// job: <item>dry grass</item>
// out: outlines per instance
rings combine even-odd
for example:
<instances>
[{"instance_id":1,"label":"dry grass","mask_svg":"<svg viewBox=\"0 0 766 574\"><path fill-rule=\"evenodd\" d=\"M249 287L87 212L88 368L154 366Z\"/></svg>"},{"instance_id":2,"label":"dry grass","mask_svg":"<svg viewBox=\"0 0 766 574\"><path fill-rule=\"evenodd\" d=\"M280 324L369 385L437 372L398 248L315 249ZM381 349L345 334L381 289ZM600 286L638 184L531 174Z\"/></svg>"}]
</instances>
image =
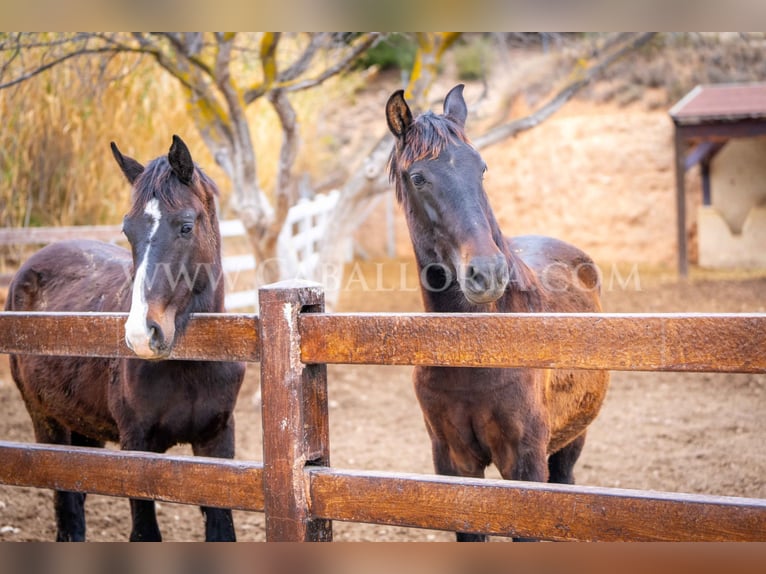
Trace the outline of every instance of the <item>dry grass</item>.
<instances>
[{"instance_id":1,"label":"dry grass","mask_svg":"<svg viewBox=\"0 0 766 574\"><path fill-rule=\"evenodd\" d=\"M218 183L222 193L221 206L226 206L231 184L211 156L187 111L185 95L176 81L148 60L137 62L133 57L125 55L114 59L108 67L106 81L100 76L96 62L83 59L53 69L12 89L0 91L0 216L0 225L9 227L62 225L113 224L120 221L128 202L127 186L111 155L108 142L115 141L124 153L144 162L164 152L169 146L172 134L177 133L186 141L195 159ZM320 171L330 156L321 149L322 137L316 133L317 119L334 95L348 92L341 80L291 97L301 123L301 147L296 163L296 173ZM282 136L278 119L268 102L258 100L248 108L247 115L256 150L259 184L268 195L273 190Z\"/></svg>"},{"instance_id":2,"label":"dry grass","mask_svg":"<svg viewBox=\"0 0 766 574\"><path fill-rule=\"evenodd\" d=\"M117 78L102 83L94 63L84 60L56 68L15 88L0 92L0 112L4 119L0 132L0 196L4 206L1 223L5 226L100 224L119 222L128 203L127 186L111 155L108 142L115 140L124 152L146 161L169 144L171 131L185 132L183 103L175 94L172 86L163 77L152 74L147 66L138 66L130 76L123 75L136 64L125 57L110 66L108 74Z\"/></svg>"}]
</instances>

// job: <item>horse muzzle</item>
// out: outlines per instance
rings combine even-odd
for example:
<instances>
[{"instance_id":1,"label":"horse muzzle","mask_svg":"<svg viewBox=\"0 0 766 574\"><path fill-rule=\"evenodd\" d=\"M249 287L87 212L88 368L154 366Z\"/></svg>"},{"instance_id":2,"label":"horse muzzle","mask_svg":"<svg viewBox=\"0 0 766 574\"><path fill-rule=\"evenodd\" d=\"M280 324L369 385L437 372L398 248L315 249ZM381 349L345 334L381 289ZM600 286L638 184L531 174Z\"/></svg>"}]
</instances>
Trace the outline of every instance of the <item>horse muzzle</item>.
<instances>
[{"instance_id":1,"label":"horse muzzle","mask_svg":"<svg viewBox=\"0 0 766 574\"><path fill-rule=\"evenodd\" d=\"M160 360L165 359L169 356L173 346L175 335L175 313L166 312L161 314L147 314L145 318L137 320L130 315L125 327L125 340L127 345L139 358L147 360Z\"/></svg>"},{"instance_id":2,"label":"horse muzzle","mask_svg":"<svg viewBox=\"0 0 766 574\"><path fill-rule=\"evenodd\" d=\"M474 304L488 304L497 300L504 294L510 280L510 271L506 258L501 253L493 256L479 256L471 258L467 264L463 265L460 271L459 283L462 291L468 301Z\"/></svg>"}]
</instances>

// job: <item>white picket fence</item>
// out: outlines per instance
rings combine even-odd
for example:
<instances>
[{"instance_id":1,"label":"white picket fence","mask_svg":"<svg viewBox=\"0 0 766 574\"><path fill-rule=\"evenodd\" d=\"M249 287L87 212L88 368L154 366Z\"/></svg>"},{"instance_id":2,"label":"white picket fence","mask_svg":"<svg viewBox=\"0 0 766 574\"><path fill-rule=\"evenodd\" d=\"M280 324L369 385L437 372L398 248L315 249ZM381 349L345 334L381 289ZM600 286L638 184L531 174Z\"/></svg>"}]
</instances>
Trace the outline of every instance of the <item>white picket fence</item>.
<instances>
[{"instance_id":1,"label":"white picket fence","mask_svg":"<svg viewBox=\"0 0 766 574\"><path fill-rule=\"evenodd\" d=\"M340 195L338 189L325 194L319 194L310 199L302 199L290 208L286 220L278 238L276 262L263 262L264 265L279 264L282 279L303 279L320 280L321 274L319 269L321 244L327 226L330 222L330 216L336 205ZM251 254L226 256L223 260L224 271L228 276L248 271L258 271L257 263ZM253 289L232 292L227 294L225 304L227 310L257 307L257 286L253 284ZM222 238L230 237L245 236L245 229L240 220L227 220L220 223ZM345 248L346 260L352 258L351 241Z\"/></svg>"},{"instance_id":2,"label":"white picket fence","mask_svg":"<svg viewBox=\"0 0 766 574\"><path fill-rule=\"evenodd\" d=\"M327 194L319 194L310 199L301 200L289 210L286 221L278 239L277 262L261 262L265 264L279 264L282 277L286 279L290 278L321 279L318 270L322 238L340 194L337 189ZM226 255L227 241L246 236L246 229L240 220L221 220L220 224L224 255L222 262L229 286L241 274L252 274L251 288L230 292L226 295L225 306L228 311L245 309L254 310L257 306L257 274L259 269L252 252ZM125 241L119 225L109 226L91 226L56 228L0 229L0 245L44 244L62 239L75 238L91 238L112 242ZM352 256L350 239L346 248L347 260Z\"/></svg>"}]
</instances>

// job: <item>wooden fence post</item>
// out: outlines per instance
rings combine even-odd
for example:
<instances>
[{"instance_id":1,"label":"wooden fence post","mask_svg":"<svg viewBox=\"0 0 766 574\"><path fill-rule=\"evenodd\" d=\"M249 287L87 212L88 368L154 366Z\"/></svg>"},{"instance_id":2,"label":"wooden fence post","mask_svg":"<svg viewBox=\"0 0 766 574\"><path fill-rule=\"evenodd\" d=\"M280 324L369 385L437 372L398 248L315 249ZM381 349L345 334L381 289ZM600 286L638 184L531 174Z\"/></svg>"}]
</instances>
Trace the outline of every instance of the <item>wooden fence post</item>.
<instances>
[{"instance_id":1,"label":"wooden fence post","mask_svg":"<svg viewBox=\"0 0 766 574\"><path fill-rule=\"evenodd\" d=\"M285 281L263 287L259 291L259 317L261 346L261 375L264 479L264 503L266 522L266 536L268 541L330 541L332 537L331 521L322 519L310 520L308 485L304 470L306 465L329 466L329 433L326 364L302 364L298 324L300 313L324 312L324 294L319 284L302 281Z\"/></svg>"}]
</instances>

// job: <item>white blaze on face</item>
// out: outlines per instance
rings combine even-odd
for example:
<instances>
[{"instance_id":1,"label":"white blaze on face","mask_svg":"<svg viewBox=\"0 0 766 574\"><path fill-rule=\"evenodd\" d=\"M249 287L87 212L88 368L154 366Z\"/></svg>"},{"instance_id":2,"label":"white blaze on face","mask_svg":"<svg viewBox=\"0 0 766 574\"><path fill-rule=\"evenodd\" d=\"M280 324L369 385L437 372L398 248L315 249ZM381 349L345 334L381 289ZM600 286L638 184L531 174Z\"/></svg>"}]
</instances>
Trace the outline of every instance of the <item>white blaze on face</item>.
<instances>
[{"instance_id":1,"label":"white blaze on face","mask_svg":"<svg viewBox=\"0 0 766 574\"><path fill-rule=\"evenodd\" d=\"M158 199L152 198L145 206L144 213L151 217L152 224L147 241L146 251L139 258L134 280L130 312L125 327L125 336L126 344L140 357L148 359L157 355L150 347L151 333L147 326L148 306L145 295L145 284L147 277L147 266L153 238L159 226L161 215Z\"/></svg>"}]
</instances>

